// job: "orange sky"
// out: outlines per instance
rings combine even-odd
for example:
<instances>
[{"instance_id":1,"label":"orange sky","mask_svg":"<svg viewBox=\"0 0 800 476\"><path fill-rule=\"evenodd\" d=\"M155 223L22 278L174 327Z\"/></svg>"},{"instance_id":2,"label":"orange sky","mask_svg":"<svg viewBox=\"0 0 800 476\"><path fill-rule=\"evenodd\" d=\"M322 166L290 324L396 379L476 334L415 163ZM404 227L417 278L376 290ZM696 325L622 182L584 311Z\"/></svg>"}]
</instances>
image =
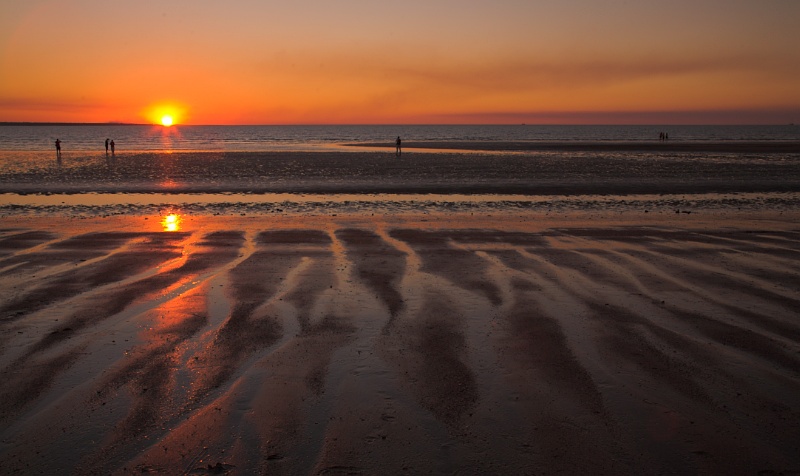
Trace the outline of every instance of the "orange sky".
<instances>
[{"instance_id":1,"label":"orange sky","mask_svg":"<svg viewBox=\"0 0 800 476\"><path fill-rule=\"evenodd\" d=\"M688 1L498 0L492 1L408 0L402 3L359 0L316 1L186 0L127 2L113 0L4 0L0 5L0 121L153 122L166 110L180 123L201 124L396 123L800 123L800 0L720 0Z\"/></svg>"}]
</instances>

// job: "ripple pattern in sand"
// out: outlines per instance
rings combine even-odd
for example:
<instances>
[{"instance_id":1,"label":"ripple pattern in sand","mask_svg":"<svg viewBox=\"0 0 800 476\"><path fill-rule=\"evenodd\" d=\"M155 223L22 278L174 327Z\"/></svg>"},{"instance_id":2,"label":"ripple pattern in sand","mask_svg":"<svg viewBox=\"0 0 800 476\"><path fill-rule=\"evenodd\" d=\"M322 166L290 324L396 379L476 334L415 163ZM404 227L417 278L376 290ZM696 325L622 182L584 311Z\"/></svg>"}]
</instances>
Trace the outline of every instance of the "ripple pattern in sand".
<instances>
[{"instance_id":1,"label":"ripple pattern in sand","mask_svg":"<svg viewBox=\"0 0 800 476\"><path fill-rule=\"evenodd\" d=\"M200 231L179 233L95 232L68 236L27 229L0 229L0 376L1 462L4 472L49 473L66 467L76 474L161 472L168 474L232 473L321 474L429 473L512 474L561 471L592 474L781 472L800 468L796 423L800 412L800 231L700 231L653 227L556 228L534 233L512 230L405 227L372 221L312 228Z\"/></svg>"}]
</instances>

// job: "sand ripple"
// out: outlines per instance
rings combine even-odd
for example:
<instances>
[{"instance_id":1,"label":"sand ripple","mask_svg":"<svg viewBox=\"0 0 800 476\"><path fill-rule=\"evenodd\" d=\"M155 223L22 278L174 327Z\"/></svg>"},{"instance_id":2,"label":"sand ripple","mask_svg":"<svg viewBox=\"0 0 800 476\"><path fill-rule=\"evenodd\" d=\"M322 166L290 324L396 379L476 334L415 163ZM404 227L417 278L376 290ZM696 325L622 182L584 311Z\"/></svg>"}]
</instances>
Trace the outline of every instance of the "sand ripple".
<instances>
[{"instance_id":1,"label":"sand ripple","mask_svg":"<svg viewBox=\"0 0 800 476\"><path fill-rule=\"evenodd\" d=\"M361 219L347 221L257 220L244 227L198 227L177 233L65 229L6 228L0 231L0 348L2 445L0 455L3 472L100 474L155 472L178 474L462 473L475 474L571 473L614 474L679 473L723 474L794 471L800 468L797 428L800 402L800 231L787 226L705 227L630 224L594 226L557 225L536 228L523 223L381 221Z\"/></svg>"}]
</instances>

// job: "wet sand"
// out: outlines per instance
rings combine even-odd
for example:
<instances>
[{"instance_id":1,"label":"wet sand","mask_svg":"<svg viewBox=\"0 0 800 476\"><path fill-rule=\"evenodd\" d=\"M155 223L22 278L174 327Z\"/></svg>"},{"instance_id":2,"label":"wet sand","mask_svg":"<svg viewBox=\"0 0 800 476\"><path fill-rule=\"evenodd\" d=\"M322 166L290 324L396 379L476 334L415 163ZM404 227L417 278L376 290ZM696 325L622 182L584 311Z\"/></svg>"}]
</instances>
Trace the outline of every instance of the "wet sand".
<instances>
[{"instance_id":1,"label":"wet sand","mask_svg":"<svg viewBox=\"0 0 800 476\"><path fill-rule=\"evenodd\" d=\"M451 150L447 151L411 150L396 158L393 149L346 148L314 152L121 152L111 157L97 152L64 152L59 162L48 152L0 153L0 193L34 194L39 193L291 193L354 194L397 193L569 195L594 194L646 194L786 192L800 192L800 146L794 145L794 152L769 149L770 144L758 143L753 153L745 149L727 153L696 150L686 152L662 150L657 146L643 150L602 149L572 150L566 143L553 150L503 151L502 147L513 147L514 143L488 143L495 151ZM458 147L460 143L446 143L446 147Z\"/></svg>"},{"instance_id":2,"label":"wet sand","mask_svg":"<svg viewBox=\"0 0 800 476\"><path fill-rule=\"evenodd\" d=\"M6 217L0 228L0 466L4 474L380 474L783 474L800 470L800 213L791 209L779 211L672 214L573 212L557 216L536 212L311 216L185 217L176 232L164 232L158 217L60 218Z\"/></svg>"}]
</instances>

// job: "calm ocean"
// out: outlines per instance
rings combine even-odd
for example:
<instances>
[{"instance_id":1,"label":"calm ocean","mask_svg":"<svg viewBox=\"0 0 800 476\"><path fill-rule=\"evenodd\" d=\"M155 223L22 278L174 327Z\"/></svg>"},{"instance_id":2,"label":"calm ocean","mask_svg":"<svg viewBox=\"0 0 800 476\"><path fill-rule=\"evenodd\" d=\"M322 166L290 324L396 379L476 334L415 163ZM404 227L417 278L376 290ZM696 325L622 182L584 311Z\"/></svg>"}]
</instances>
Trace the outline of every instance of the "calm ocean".
<instances>
[{"instance_id":1,"label":"calm ocean","mask_svg":"<svg viewBox=\"0 0 800 476\"><path fill-rule=\"evenodd\" d=\"M102 150L106 138L113 139L119 151L189 150L228 151L308 150L339 143L380 142L392 143L395 137L400 136L407 142L414 141L550 141L554 142L597 141L656 141L660 132L667 132L671 141L800 141L800 126L552 126L530 125L360 125L280 126L174 126L169 128L147 125L0 125L0 151L29 151L52 150L56 139L60 139L65 150L74 151Z\"/></svg>"}]
</instances>

